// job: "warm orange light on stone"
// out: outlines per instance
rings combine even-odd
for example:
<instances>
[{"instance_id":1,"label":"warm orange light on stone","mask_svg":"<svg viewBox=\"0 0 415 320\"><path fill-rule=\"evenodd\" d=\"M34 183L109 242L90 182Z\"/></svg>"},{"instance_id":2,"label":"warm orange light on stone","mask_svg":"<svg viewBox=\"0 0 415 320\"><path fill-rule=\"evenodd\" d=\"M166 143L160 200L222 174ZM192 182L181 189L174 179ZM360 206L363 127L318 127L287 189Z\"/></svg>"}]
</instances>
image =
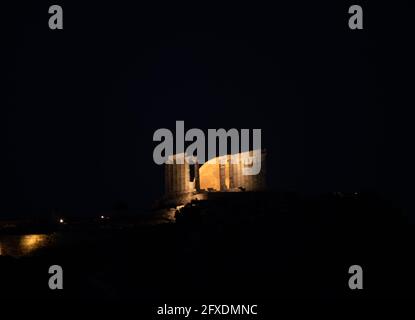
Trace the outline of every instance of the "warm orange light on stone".
<instances>
[{"instance_id":1,"label":"warm orange light on stone","mask_svg":"<svg viewBox=\"0 0 415 320\"><path fill-rule=\"evenodd\" d=\"M218 191L220 188L219 170L219 166L215 164L211 164L205 163L205 164L201 166L199 171L200 179L200 188L203 189L207 190L210 188L214 189Z\"/></svg>"},{"instance_id":2,"label":"warm orange light on stone","mask_svg":"<svg viewBox=\"0 0 415 320\"><path fill-rule=\"evenodd\" d=\"M265 150L253 150L214 158L203 164L197 162L197 158L192 158L192 162L197 164L190 168L188 157L183 154L174 155L169 158L170 163L166 163L165 168L165 187L166 196L171 199L180 198L180 202L184 204L183 195L188 193L193 195L202 191L230 192L247 191L260 191L265 190L265 175L266 171L265 164L265 158L266 154ZM177 163L177 160L184 157L184 164ZM253 172L252 168L258 170Z\"/></svg>"},{"instance_id":3,"label":"warm orange light on stone","mask_svg":"<svg viewBox=\"0 0 415 320\"><path fill-rule=\"evenodd\" d=\"M200 188L207 190L210 188L214 189L219 192L220 188L220 173L219 166L220 160L224 157L217 157L210 160L204 164L199 168L200 184ZM225 169L226 176L225 177L225 183L228 188L229 186L229 164L230 163L226 162ZM226 157L228 156L223 156Z\"/></svg>"}]
</instances>

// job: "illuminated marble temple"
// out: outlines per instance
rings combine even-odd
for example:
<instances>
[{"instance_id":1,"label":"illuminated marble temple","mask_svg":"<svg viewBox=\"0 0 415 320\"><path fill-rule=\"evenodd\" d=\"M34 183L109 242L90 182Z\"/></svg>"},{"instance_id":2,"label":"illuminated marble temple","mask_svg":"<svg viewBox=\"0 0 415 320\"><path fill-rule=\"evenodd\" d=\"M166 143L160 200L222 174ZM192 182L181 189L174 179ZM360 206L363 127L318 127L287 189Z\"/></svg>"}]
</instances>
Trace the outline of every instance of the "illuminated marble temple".
<instances>
[{"instance_id":1,"label":"illuminated marble temple","mask_svg":"<svg viewBox=\"0 0 415 320\"><path fill-rule=\"evenodd\" d=\"M199 165L196 158L188 156L182 153L174 155L169 157L169 161L165 165L165 196L168 198L181 197L192 194L202 194L208 192L219 192L264 191L266 188L266 150L261 150L259 154L249 151L232 155L225 155L211 159L205 163ZM255 161L261 161L261 169L259 173L255 175L243 175L243 169L253 165Z\"/></svg>"}]
</instances>

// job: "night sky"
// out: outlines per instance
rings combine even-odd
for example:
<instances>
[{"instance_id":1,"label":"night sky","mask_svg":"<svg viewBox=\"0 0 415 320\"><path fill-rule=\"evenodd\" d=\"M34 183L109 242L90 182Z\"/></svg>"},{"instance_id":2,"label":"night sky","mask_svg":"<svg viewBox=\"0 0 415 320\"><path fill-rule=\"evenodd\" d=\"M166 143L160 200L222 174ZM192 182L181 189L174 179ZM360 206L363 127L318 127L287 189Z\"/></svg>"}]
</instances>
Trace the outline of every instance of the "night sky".
<instances>
[{"instance_id":1,"label":"night sky","mask_svg":"<svg viewBox=\"0 0 415 320\"><path fill-rule=\"evenodd\" d=\"M379 3L334 1L319 2L275 1L272 7L257 5L212 6L206 1L195 7L159 4L150 6L117 2L88 4L69 1L31 1L27 4L20 2L3 10L8 17L2 42L6 79L1 100L0 217L50 212L53 208L86 214L113 208L116 203L125 202L131 210L144 210L164 192L163 168L153 163L152 154L156 143L152 141L153 131L164 127L174 129L176 120L185 120L185 129L196 128L258 128L262 129L263 145L268 151L268 184L271 189L315 193L333 191L376 191L388 195L410 211L412 189L412 121L406 96L411 84L403 79L407 74L405 58L409 58L406 20L397 16L408 9L398 3L392 15L390 8ZM351 31L348 27L348 9L351 4L361 4L364 10L364 30ZM63 5L64 30L48 29L48 7L53 4Z\"/></svg>"}]
</instances>

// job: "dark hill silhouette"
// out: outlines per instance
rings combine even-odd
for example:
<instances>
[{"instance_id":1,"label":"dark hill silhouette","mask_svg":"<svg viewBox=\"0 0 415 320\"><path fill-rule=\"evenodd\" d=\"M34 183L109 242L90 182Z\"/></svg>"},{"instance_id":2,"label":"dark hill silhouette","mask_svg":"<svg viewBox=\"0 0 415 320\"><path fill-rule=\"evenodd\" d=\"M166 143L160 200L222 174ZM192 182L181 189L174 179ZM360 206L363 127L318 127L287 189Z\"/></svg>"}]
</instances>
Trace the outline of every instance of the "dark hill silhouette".
<instances>
[{"instance_id":1,"label":"dark hill silhouette","mask_svg":"<svg viewBox=\"0 0 415 320\"><path fill-rule=\"evenodd\" d=\"M64 246L39 252L36 256L17 259L0 256L1 296L31 297L35 292L38 297L51 298L75 297L80 298L136 298L162 301L169 298L193 300L214 299L231 299L321 298L329 299L414 297L414 264L411 258L414 241L413 226L407 223L405 216L388 201L376 194L332 194L315 197L308 197L287 193L217 193L206 201L194 201L176 212L176 224L164 224L156 226L144 226L121 230L116 229L88 231L89 240L79 244ZM61 264L65 272L65 289L63 293L54 293L47 288L47 267L52 264ZM348 268L355 264L361 265L364 271L364 291L351 291L347 285L349 277Z\"/></svg>"}]
</instances>

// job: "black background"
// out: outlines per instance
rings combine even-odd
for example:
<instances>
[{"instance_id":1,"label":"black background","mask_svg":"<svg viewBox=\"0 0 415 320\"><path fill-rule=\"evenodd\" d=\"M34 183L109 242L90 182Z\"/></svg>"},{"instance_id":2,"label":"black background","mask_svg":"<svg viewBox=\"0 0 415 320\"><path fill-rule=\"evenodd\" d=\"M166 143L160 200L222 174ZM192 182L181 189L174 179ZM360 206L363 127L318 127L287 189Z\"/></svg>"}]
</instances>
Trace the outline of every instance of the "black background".
<instances>
[{"instance_id":1,"label":"black background","mask_svg":"<svg viewBox=\"0 0 415 320\"><path fill-rule=\"evenodd\" d=\"M263 145L268 151L268 183L271 189L315 193L331 191L377 191L393 199L411 215L412 175L412 123L409 99L411 83L408 61L410 57L409 8L404 2L384 5L377 1L352 2L340 1L274 1L272 6L252 3L231 5L160 3L118 2L75 3L71 1L32 1L3 6L5 36L2 41L6 74L1 111L0 217L47 213L54 208L84 214L110 209L121 200L132 210L144 210L163 193L163 170L152 161L154 131L163 127L174 129L176 120L185 120L185 128L262 128ZM48 29L48 7L53 4L63 5L64 30ZM364 30L350 30L348 9L351 4L361 4L364 11Z\"/></svg>"}]
</instances>

